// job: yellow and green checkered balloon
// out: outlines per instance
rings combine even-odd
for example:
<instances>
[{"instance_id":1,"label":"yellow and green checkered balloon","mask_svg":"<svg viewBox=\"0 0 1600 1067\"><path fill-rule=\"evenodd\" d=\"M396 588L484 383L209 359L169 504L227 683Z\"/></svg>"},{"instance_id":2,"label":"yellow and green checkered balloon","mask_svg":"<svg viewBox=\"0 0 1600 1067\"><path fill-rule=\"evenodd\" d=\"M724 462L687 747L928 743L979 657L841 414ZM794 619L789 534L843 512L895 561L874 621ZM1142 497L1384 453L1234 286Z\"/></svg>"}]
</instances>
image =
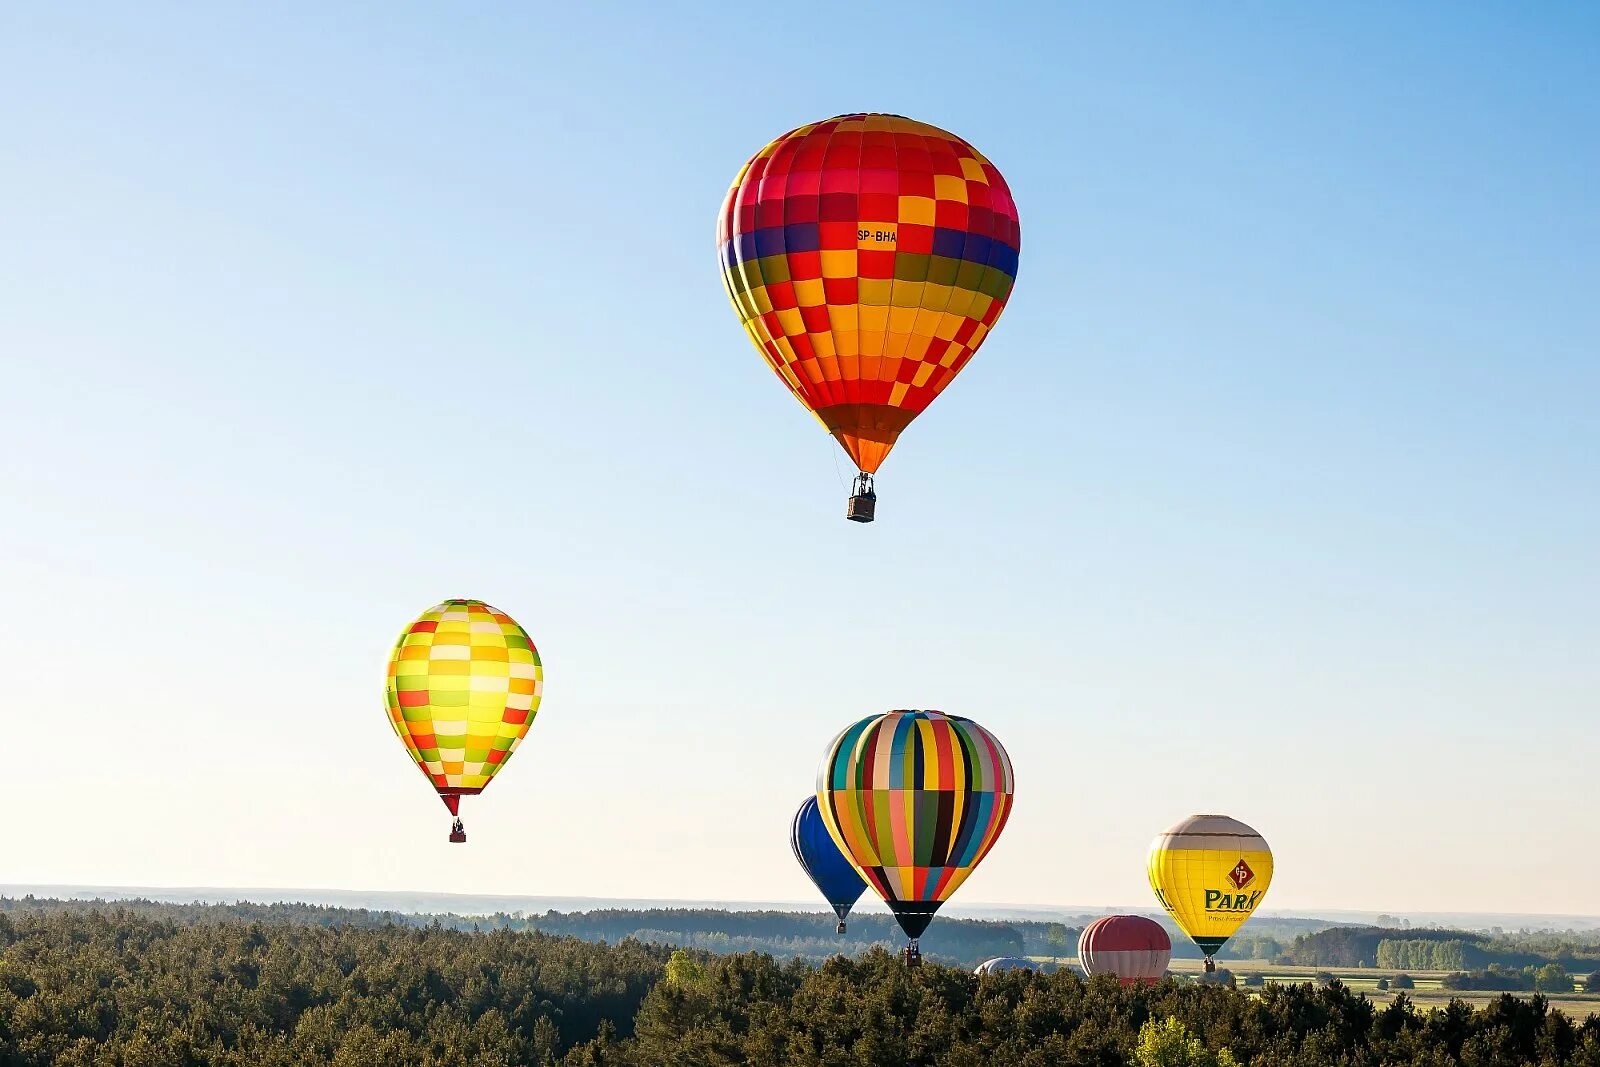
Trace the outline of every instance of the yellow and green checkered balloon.
<instances>
[{"instance_id":1,"label":"yellow and green checkered balloon","mask_svg":"<svg viewBox=\"0 0 1600 1067\"><path fill-rule=\"evenodd\" d=\"M399 638L389 662L386 701L392 727L452 813L457 814L460 796L480 793L515 751L537 713L542 694L543 672L538 653L527 633L509 616L477 600L451 599L424 612Z\"/></svg>"}]
</instances>

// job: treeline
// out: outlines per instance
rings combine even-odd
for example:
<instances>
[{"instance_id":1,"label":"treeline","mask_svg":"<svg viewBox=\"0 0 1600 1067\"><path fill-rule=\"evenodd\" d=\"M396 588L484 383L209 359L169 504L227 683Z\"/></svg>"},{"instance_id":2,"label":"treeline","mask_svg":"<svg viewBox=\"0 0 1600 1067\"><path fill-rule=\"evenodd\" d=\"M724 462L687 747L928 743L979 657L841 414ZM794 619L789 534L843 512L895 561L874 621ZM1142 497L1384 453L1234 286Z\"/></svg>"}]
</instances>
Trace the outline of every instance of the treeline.
<instances>
[{"instance_id":1,"label":"treeline","mask_svg":"<svg viewBox=\"0 0 1600 1067\"><path fill-rule=\"evenodd\" d=\"M762 951L781 959L824 960L836 954L856 955L875 947L895 950L906 941L891 916L879 914L851 915L844 935L835 934L836 917L832 913L732 912L710 909L664 909L636 910L608 909L569 914L553 912L527 920L531 929L609 943L628 938L719 952ZM1027 950L1025 938L1012 924L992 921L943 919L933 924L919 942L926 959L971 967L993 957L1023 955ZM1070 942L1061 955L1075 955L1077 930L1069 930Z\"/></svg>"},{"instance_id":2,"label":"treeline","mask_svg":"<svg viewBox=\"0 0 1600 1067\"><path fill-rule=\"evenodd\" d=\"M1580 934L1492 935L1449 929L1399 929L1361 926L1331 928L1295 938L1278 961L1308 966L1375 967L1418 970L1471 970L1495 967L1518 969L1558 964L1573 972L1600 967L1600 940Z\"/></svg>"},{"instance_id":3,"label":"treeline","mask_svg":"<svg viewBox=\"0 0 1600 1067\"><path fill-rule=\"evenodd\" d=\"M1559 963L1548 963L1541 966L1526 965L1520 969L1500 964L1491 964L1486 968L1449 974L1441 980L1442 988L1453 990L1528 991L1565 994L1578 989L1588 992L1600 992L1600 971L1575 976Z\"/></svg>"},{"instance_id":4,"label":"treeline","mask_svg":"<svg viewBox=\"0 0 1600 1067\"><path fill-rule=\"evenodd\" d=\"M112 903L137 913L154 914L185 922L214 921L221 918L268 922L292 921L326 925L380 925L388 923L481 932L498 929L560 933L592 941L614 942L625 937L720 952L765 951L781 959L796 958L820 961L836 953L857 954L872 947L898 948L905 940L889 916L865 912L851 917L845 938L834 933L836 920L830 912L733 911L711 908L600 909L583 912L501 912L479 915L401 912L294 903L172 904L142 900L53 901L51 907L102 908ZM1078 915L1063 923L1037 920L973 920L942 916L922 941L923 951L939 961L972 966L1000 955L1073 958L1081 928L1099 915ZM1229 959L1282 960L1287 946L1274 937L1248 934L1231 939L1220 955ZM1176 959L1199 959L1202 952L1162 916L1153 916L1169 930ZM1260 927L1278 931L1326 926L1321 920L1266 918L1259 921ZM32 898L0 899L0 913L36 907Z\"/></svg>"},{"instance_id":5,"label":"treeline","mask_svg":"<svg viewBox=\"0 0 1600 1067\"><path fill-rule=\"evenodd\" d=\"M1574 954L1570 948L1557 958L1530 952L1506 950L1480 940L1466 940L1458 937L1447 940L1387 939L1378 942L1375 965L1381 968L1459 971L1494 967L1532 970L1544 966L1560 967L1581 966L1585 958ZM1600 961L1589 959L1591 966L1600 965Z\"/></svg>"},{"instance_id":6,"label":"treeline","mask_svg":"<svg viewBox=\"0 0 1600 1067\"><path fill-rule=\"evenodd\" d=\"M643 945L630 939L608 946L537 932L472 932L321 915L318 922L231 919L224 910L168 917L151 908L36 905L0 915L0 1063L8 1067L401 1067L655 1067L659 1065L792 1064L807 1067L942 1067L1247 1063L1255 1067L1540 1064L1600 1067L1600 1017L1577 1023L1537 998L1504 998L1479 1011L1457 1002L1437 1012L1419 1013L1402 995L1383 1009L1337 984L1270 986L1255 998L1218 985L1165 981L1154 988L1124 989L1110 980L1015 972L986 977L932 964L912 970L882 949L814 965L757 954L718 955Z\"/></svg>"},{"instance_id":7,"label":"treeline","mask_svg":"<svg viewBox=\"0 0 1600 1067\"><path fill-rule=\"evenodd\" d=\"M1509 953L1521 952L1548 959L1575 959L1600 961L1600 930L1592 930L1579 933L1571 931L1523 931L1510 933L1497 929L1492 932L1491 946L1498 951Z\"/></svg>"},{"instance_id":8,"label":"treeline","mask_svg":"<svg viewBox=\"0 0 1600 1067\"><path fill-rule=\"evenodd\" d=\"M819 962L837 954L857 955L876 946L894 951L905 940L889 916L871 913L852 916L846 936L835 934L833 914L708 909L602 909L585 912L507 913L477 916L402 913L293 903L169 904L146 901L121 901L116 904L133 914L149 914L180 922L235 920L341 926L405 925L475 932L497 930L556 933L594 942L614 943L626 938L721 953L761 951L779 958ZM1467 972L1535 968L1554 963L1579 976L1600 970L1600 934L1554 933L1481 934L1459 930L1345 926L1322 928L1287 940L1247 932L1228 941L1218 957L1227 960L1255 960L1315 967L1377 967L1396 970ZM1081 916L1068 923L1022 920L992 921L940 918L921 943L926 954L935 961L970 967L995 956L1073 957L1082 922L1093 917ZM0 898L0 915L38 908L93 910L109 906L106 901L40 901ZM1199 949L1167 923L1176 959L1199 958ZM1308 924L1316 920L1268 920L1272 923Z\"/></svg>"},{"instance_id":9,"label":"treeline","mask_svg":"<svg viewBox=\"0 0 1600 1067\"><path fill-rule=\"evenodd\" d=\"M1379 945L1386 940L1403 940L1415 945L1419 943L1448 942L1479 944L1488 940L1484 936L1461 931L1408 929L1400 930L1369 926L1332 927L1298 938L1287 948L1284 961L1305 966L1376 967ZM1396 966L1419 968L1415 963Z\"/></svg>"},{"instance_id":10,"label":"treeline","mask_svg":"<svg viewBox=\"0 0 1600 1067\"><path fill-rule=\"evenodd\" d=\"M332 927L356 926L371 927L394 925L469 927L476 921L468 917L423 915L298 903L259 903L243 901L230 904L191 903L169 903L138 899L125 900L37 898L31 895L14 898L0 896L0 915L15 915L40 912L59 913L104 913L111 910L125 914L157 917L169 922L190 923L243 921L267 923L291 923Z\"/></svg>"},{"instance_id":11,"label":"treeline","mask_svg":"<svg viewBox=\"0 0 1600 1067\"><path fill-rule=\"evenodd\" d=\"M1376 945L1375 966L1388 969L1441 970L1453 971L1484 966L1486 954L1479 944L1457 938L1446 940L1408 939L1382 939Z\"/></svg>"},{"instance_id":12,"label":"treeline","mask_svg":"<svg viewBox=\"0 0 1600 1067\"><path fill-rule=\"evenodd\" d=\"M194 923L237 920L264 923L299 923L333 927L398 925L472 932L500 930L557 934L592 942L616 943L625 939L718 952L762 951L781 959L799 958L818 962L838 953L858 954L876 946L896 951L906 940L889 915L874 914L851 916L846 935L837 935L834 914L767 911L732 912L715 909L607 909L568 913L551 911L539 916L505 912L477 917L448 914L408 914L299 904L166 904L148 901L40 901L0 898L0 914L38 911L102 912L112 907L133 915L154 915L173 922ZM1044 923L1027 923L1034 936L1026 937L1012 923L948 918L937 922L919 942L926 959L969 967L995 957L1032 954L1074 956L1079 929Z\"/></svg>"}]
</instances>

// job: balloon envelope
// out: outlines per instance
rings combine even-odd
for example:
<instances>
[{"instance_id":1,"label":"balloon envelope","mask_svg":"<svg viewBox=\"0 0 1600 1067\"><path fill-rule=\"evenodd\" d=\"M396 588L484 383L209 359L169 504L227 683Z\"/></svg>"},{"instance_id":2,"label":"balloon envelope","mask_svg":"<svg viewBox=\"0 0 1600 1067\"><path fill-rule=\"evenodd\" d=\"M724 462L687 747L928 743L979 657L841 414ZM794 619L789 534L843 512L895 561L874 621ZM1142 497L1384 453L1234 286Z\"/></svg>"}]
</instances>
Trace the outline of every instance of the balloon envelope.
<instances>
[{"instance_id":1,"label":"balloon envelope","mask_svg":"<svg viewBox=\"0 0 1600 1067\"><path fill-rule=\"evenodd\" d=\"M822 817L835 842L887 904L909 938L919 938L940 906L956 891L994 845L1010 814L1013 794L1013 771L1007 754L996 738L974 721L934 711L902 710L865 718L844 730L830 745L818 770L817 799Z\"/></svg>"},{"instance_id":2,"label":"balloon envelope","mask_svg":"<svg viewBox=\"0 0 1600 1067\"><path fill-rule=\"evenodd\" d=\"M409 753L452 812L456 813L460 796L480 793L515 751L537 713L542 694L543 671L538 652L525 631L507 615L477 600L450 599L424 612L400 636L389 662L386 700L390 723Z\"/></svg>"},{"instance_id":3,"label":"balloon envelope","mask_svg":"<svg viewBox=\"0 0 1600 1067\"><path fill-rule=\"evenodd\" d=\"M1150 918L1134 915L1111 915L1095 920L1082 930L1078 945L1079 964L1088 975L1109 974L1117 976L1124 985L1155 984L1165 974L1172 955L1171 941L1166 931Z\"/></svg>"},{"instance_id":4,"label":"balloon envelope","mask_svg":"<svg viewBox=\"0 0 1600 1067\"><path fill-rule=\"evenodd\" d=\"M1029 959L1020 957L1000 957L988 960L982 963L974 970L974 974L981 975L999 973L1015 970L1029 970L1037 972L1041 970L1039 964Z\"/></svg>"},{"instance_id":5,"label":"balloon envelope","mask_svg":"<svg viewBox=\"0 0 1600 1067\"><path fill-rule=\"evenodd\" d=\"M842 922L867 885L848 858L841 852L826 828L819 812L816 797L810 795L802 804L794 817L791 827L791 844L797 860Z\"/></svg>"},{"instance_id":6,"label":"balloon envelope","mask_svg":"<svg viewBox=\"0 0 1600 1067\"><path fill-rule=\"evenodd\" d=\"M1153 840L1148 860L1148 879L1159 901L1180 928L1210 958L1251 915L1269 888L1273 873L1272 852L1263 838L1252 828L1225 815L1194 815L1178 823Z\"/></svg>"},{"instance_id":7,"label":"balloon envelope","mask_svg":"<svg viewBox=\"0 0 1600 1067\"><path fill-rule=\"evenodd\" d=\"M744 165L726 196L716 232L722 273L729 298L754 344L792 393L818 418L864 472L875 472L906 426L934 400L979 349L1007 303L1017 271L1020 231L1015 204L1000 171L967 142L938 128L895 115L849 113L800 127L770 143Z\"/></svg>"}]
</instances>

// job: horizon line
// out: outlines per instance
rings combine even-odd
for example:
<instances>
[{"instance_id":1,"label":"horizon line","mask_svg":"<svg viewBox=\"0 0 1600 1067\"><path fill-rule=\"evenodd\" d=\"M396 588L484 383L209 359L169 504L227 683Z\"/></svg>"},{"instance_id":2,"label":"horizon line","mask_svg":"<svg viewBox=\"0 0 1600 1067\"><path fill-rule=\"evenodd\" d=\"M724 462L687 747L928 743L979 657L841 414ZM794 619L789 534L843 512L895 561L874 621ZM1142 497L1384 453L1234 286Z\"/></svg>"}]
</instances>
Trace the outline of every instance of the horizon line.
<instances>
[{"instance_id":1,"label":"horizon line","mask_svg":"<svg viewBox=\"0 0 1600 1067\"><path fill-rule=\"evenodd\" d=\"M696 906L713 910L740 910L726 905L739 905L749 909L804 910L828 910L811 901L766 899L603 896L590 894L467 892L406 889L357 889L325 887L107 885L63 882L43 883L0 883L0 896L17 898L12 891L21 890L36 897L40 891L187 894L261 893L278 897L274 900L251 900L242 896L237 903L316 903L293 894L318 894L377 897L391 895L461 899L592 902L600 904L645 904L666 908ZM1466 911L1409 911L1397 909L1322 908L1288 910L1264 907L1257 914L1266 917L1328 921L1330 917L1389 917L1410 922L1416 917L1574 920L1600 925L1600 915L1569 913ZM949 905L946 913L1003 912L1056 913L1068 915L1113 914L1161 914L1161 908L1135 905L1044 905L977 901ZM198 899L165 903L220 903ZM413 914L426 914L394 908L374 909ZM881 901L863 901L866 907L881 907ZM622 907L615 910L647 910L639 907Z\"/></svg>"}]
</instances>

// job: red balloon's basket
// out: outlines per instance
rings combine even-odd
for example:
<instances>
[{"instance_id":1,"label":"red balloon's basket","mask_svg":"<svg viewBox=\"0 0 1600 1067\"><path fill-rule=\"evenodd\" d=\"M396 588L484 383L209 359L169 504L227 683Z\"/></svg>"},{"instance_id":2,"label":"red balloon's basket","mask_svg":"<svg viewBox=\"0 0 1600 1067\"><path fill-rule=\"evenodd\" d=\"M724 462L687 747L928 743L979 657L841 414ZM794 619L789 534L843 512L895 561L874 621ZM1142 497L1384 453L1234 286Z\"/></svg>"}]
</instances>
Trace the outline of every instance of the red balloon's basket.
<instances>
[{"instance_id":1,"label":"red balloon's basket","mask_svg":"<svg viewBox=\"0 0 1600 1067\"><path fill-rule=\"evenodd\" d=\"M862 471L855 480L854 493L850 498L847 509L847 517L851 522L869 523L874 521L876 500L872 476Z\"/></svg>"}]
</instances>

